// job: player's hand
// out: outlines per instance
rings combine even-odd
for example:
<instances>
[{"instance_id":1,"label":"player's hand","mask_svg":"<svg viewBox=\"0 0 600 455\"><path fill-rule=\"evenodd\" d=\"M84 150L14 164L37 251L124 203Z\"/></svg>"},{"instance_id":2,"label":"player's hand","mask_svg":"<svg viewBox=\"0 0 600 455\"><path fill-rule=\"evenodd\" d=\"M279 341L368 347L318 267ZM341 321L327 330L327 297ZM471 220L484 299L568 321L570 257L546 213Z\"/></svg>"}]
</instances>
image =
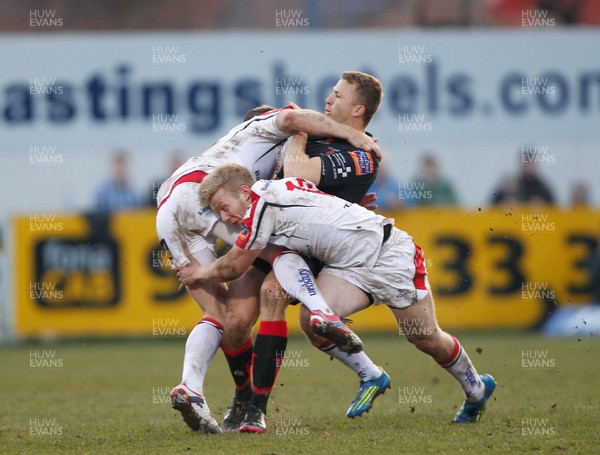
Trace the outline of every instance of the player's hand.
<instances>
[{"instance_id":1,"label":"player's hand","mask_svg":"<svg viewBox=\"0 0 600 455\"><path fill-rule=\"evenodd\" d=\"M308 136L309 135L305 132L299 131L295 131L293 134L294 137L298 137L299 139L303 139L307 140Z\"/></svg>"},{"instance_id":2,"label":"player's hand","mask_svg":"<svg viewBox=\"0 0 600 455\"><path fill-rule=\"evenodd\" d=\"M290 106L294 109L300 109L302 108L295 103L291 101L287 104Z\"/></svg>"},{"instance_id":3,"label":"player's hand","mask_svg":"<svg viewBox=\"0 0 600 455\"><path fill-rule=\"evenodd\" d=\"M204 277L203 268L195 257L188 251L186 251L185 254L189 260L189 262L183 266L177 267L177 278L179 278L179 290L183 289L186 286L191 286L202 283L204 281Z\"/></svg>"},{"instance_id":4,"label":"player's hand","mask_svg":"<svg viewBox=\"0 0 600 455\"><path fill-rule=\"evenodd\" d=\"M367 193L359 203L359 205L360 205L371 211L375 211L378 207L379 206L375 203L377 199L376 193L373 192Z\"/></svg>"},{"instance_id":5,"label":"player's hand","mask_svg":"<svg viewBox=\"0 0 600 455\"><path fill-rule=\"evenodd\" d=\"M377 143L377 139L371 137L365 134L358 131L356 131L351 134L349 138L347 139L349 143L355 147L361 148L368 151L372 151L377 157L380 162L383 157L382 153Z\"/></svg>"},{"instance_id":6,"label":"player's hand","mask_svg":"<svg viewBox=\"0 0 600 455\"><path fill-rule=\"evenodd\" d=\"M203 267L196 263L190 262L184 266L177 268L177 274L180 284L178 290L181 290L182 288L199 284L205 281L203 270Z\"/></svg>"}]
</instances>

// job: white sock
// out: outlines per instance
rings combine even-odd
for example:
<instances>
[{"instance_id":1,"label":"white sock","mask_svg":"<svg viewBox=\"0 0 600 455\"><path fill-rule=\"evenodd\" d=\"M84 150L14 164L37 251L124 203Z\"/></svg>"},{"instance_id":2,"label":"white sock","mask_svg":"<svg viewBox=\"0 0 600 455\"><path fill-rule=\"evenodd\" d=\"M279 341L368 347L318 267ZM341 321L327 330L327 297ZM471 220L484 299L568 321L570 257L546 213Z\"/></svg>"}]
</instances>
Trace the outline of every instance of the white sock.
<instances>
[{"instance_id":1,"label":"white sock","mask_svg":"<svg viewBox=\"0 0 600 455\"><path fill-rule=\"evenodd\" d=\"M335 358L354 371L360 378L363 382L367 380L376 378L381 375L381 371L363 351L355 354L348 354L342 351L332 342L326 342L324 346L318 347L321 351L330 356Z\"/></svg>"},{"instance_id":2,"label":"white sock","mask_svg":"<svg viewBox=\"0 0 600 455\"><path fill-rule=\"evenodd\" d=\"M485 387L480 377L466 352L462 347L459 341L451 335L454 341L454 348L451 356L438 364L448 371L459 383L463 389L467 400L470 402L476 402L484 396Z\"/></svg>"},{"instance_id":3,"label":"white sock","mask_svg":"<svg viewBox=\"0 0 600 455\"><path fill-rule=\"evenodd\" d=\"M326 314L334 314L323 298L315 282L315 279L309 267L299 254L294 251L285 251L276 258L273 263L273 270L281 287L290 295L300 301L311 311L320 310Z\"/></svg>"},{"instance_id":4,"label":"white sock","mask_svg":"<svg viewBox=\"0 0 600 455\"><path fill-rule=\"evenodd\" d=\"M203 386L206 373L215 355L221 344L223 326L218 321L208 318L203 318L194 328L189 335L186 343L183 369L182 380L191 390L203 395Z\"/></svg>"}]
</instances>

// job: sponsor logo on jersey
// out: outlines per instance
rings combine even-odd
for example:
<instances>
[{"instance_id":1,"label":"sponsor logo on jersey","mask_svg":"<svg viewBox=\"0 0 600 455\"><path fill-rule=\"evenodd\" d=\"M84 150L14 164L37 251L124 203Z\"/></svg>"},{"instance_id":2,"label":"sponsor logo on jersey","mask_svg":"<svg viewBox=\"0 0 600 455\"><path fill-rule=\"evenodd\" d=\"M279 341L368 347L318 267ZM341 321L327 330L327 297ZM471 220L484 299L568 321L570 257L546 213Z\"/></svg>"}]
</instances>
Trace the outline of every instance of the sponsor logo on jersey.
<instances>
[{"instance_id":1,"label":"sponsor logo on jersey","mask_svg":"<svg viewBox=\"0 0 600 455\"><path fill-rule=\"evenodd\" d=\"M248 240L249 236L249 228L244 224L242 224L240 230L239 236L238 239L244 242L245 242Z\"/></svg>"},{"instance_id":2,"label":"sponsor logo on jersey","mask_svg":"<svg viewBox=\"0 0 600 455\"><path fill-rule=\"evenodd\" d=\"M356 176L370 174L374 172L374 162L371 154L364 151L351 151L347 153L351 156L351 157L355 164L356 172Z\"/></svg>"},{"instance_id":3,"label":"sponsor logo on jersey","mask_svg":"<svg viewBox=\"0 0 600 455\"><path fill-rule=\"evenodd\" d=\"M204 215L212 210L210 206L206 206L202 208L198 211L198 213L200 216Z\"/></svg>"}]
</instances>

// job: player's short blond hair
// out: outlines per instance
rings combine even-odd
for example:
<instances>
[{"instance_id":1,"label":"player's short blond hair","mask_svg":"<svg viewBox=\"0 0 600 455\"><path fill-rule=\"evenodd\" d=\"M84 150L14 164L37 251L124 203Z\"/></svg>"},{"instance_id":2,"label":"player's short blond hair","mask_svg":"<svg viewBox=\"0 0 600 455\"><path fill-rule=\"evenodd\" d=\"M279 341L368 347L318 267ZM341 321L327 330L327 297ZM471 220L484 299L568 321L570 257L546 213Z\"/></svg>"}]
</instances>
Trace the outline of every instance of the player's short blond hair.
<instances>
[{"instance_id":1,"label":"player's short blond hair","mask_svg":"<svg viewBox=\"0 0 600 455\"><path fill-rule=\"evenodd\" d=\"M242 185L252 186L255 182L255 180L249 171L245 167L231 163L218 166L207 176L202 181L199 192L200 196L200 202L202 206L210 205L214 195L218 190L222 188L227 191L233 193L237 193Z\"/></svg>"},{"instance_id":2,"label":"player's short blond hair","mask_svg":"<svg viewBox=\"0 0 600 455\"><path fill-rule=\"evenodd\" d=\"M353 85L356 84L356 98L355 103L365 106L364 121L366 127L378 109L383 96L382 87L380 81L372 75L358 71L346 71L341 74L342 79Z\"/></svg>"}]
</instances>

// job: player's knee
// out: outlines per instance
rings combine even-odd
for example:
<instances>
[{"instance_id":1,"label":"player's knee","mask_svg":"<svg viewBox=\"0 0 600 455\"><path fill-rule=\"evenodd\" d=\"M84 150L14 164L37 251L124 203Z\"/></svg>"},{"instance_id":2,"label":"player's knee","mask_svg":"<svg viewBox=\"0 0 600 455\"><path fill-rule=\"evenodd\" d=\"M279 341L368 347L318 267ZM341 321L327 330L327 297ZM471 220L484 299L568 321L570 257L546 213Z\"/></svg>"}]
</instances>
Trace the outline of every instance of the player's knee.
<instances>
[{"instance_id":1,"label":"player's knee","mask_svg":"<svg viewBox=\"0 0 600 455\"><path fill-rule=\"evenodd\" d=\"M221 323L221 324L225 324L226 318L226 314L225 310L222 305L218 304L208 305L205 304L203 309L201 305L201 308L203 312L203 317L213 319Z\"/></svg>"},{"instance_id":2,"label":"player's knee","mask_svg":"<svg viewBox=\"0 0 600 455\"><path fill-rule=\"evenodd\" d=\"M226 317L226 325L227 329L236 330L236 331L241 330L241 331L248 330L248 327L251 327L253 322L251 318L246 313L234 312L227 312Z\"/></svg>"},{"instance_id":3,"label":"player's knee","mask_svg":"<svg viewBox=\"0 0 600 455\"><path fill-rule=\"evenodd\" d=\"M407 341L414 345L418 349L427 354L431 354L437 351L442 341L440 329L435 327L426 327L421 330L405 330L406 337Z\"/></svg>"},{"instance_id":4,"label":"player's knee","mask_svg":"<svg viewBox=\"0 0 600 455\"><path fill-rule=\"evenodd\" d=\"M280 319L285 317L285 311L289 300L276 280L266 280L261 287L260 306L261 304L261 319Z\"/></svg>"},{"instance_id":5,"label":"player's knee","mask_svg":"<svg viewBox=\"0 0 600 455\"><path fill-rule=\"evenodd\" d=\"M245 313L227 311L225 322L225 336L228 340L227 345L241 346L246 342L251 333L253 324L254 324L255 320Z\"/></svg>"},{"instance_id":6,"label":"player's knee","mask_svg":"<svg viewBox=\"0 0 600 455\"><path fill-rule=\"evenodd\" d=\"M245 344L251 335L251 331L247 330L242 330L234 328L230 326L225 326L222 342L223 346L229 349L234 350L239 348Z\"/></svg>"}]
</instances>

